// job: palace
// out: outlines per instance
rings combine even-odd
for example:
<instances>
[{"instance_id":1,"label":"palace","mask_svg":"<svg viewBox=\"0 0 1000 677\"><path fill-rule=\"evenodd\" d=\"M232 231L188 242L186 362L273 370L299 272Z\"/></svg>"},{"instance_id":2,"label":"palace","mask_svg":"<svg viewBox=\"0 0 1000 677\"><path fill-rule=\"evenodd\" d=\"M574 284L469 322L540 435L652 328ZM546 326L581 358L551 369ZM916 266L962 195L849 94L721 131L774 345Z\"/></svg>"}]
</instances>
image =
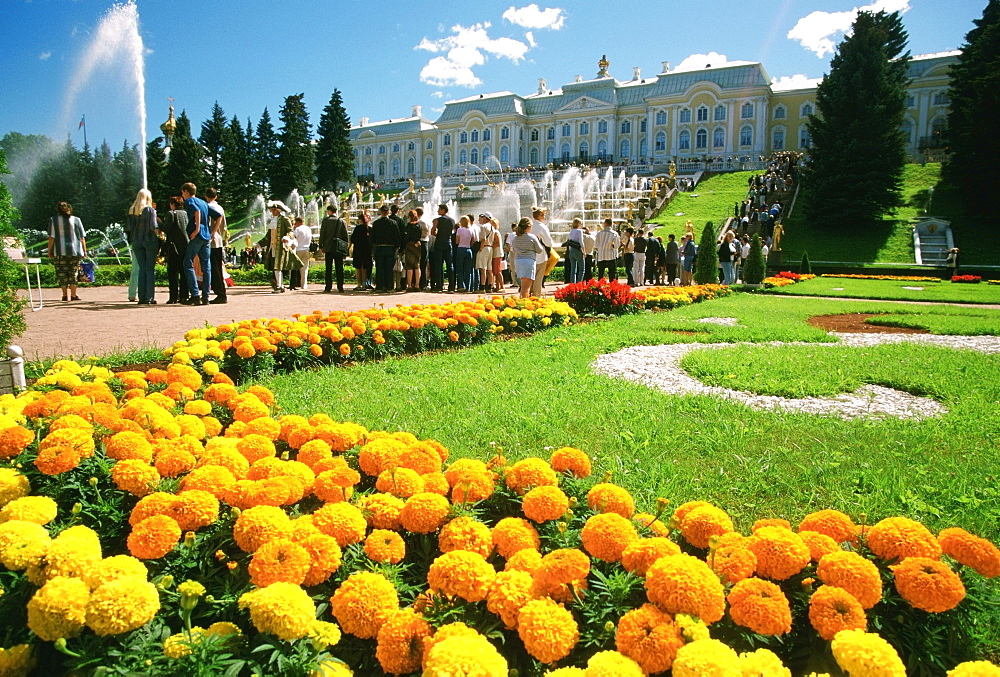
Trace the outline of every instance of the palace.
<instances>
[{"instance_id":1,"label":"palace","mask_svg":"<svg viewBox=\"0 0 1000 677\"><path fill-rule=\"evenodd\" d=\"M485 169L537 167L553 164L589 163L661 166L670 162L711 158L755 158L775 151L807 149L811 143L805 120L815 112L816 87L787 88L774 85L760 62L731 62L723 66L683 72L671 71L667 61L657 76L644 78L636 67L631 80L621 81L609 75L607 58L602 58L596 78L576 81L550 91L542 78L536 93L522 96L509 92L482 94L447 102L436 122L421 117L421 106L414 106L410 117L377 122L363 118L350 131L357 177L381 182L410 179L418 180ZM949 73L959 51L914 56L910 62L905 125L911 159L918 160L942 147L947 126Z\"/></svg>"}]
</instances>

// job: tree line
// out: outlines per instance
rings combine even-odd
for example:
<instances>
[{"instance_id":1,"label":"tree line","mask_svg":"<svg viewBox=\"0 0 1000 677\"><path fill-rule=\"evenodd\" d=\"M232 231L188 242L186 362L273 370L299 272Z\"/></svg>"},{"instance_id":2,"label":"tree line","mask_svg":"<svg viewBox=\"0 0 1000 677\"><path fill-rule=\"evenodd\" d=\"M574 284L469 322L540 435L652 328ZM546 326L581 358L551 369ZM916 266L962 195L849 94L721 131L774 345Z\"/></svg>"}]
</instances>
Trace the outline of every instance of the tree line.
<instances>
[{"instance_id":1,"label":"tree line","mask_svg":"<svg viewBox=\"0 0 1000 677\"><path fill-rule=\"evenodd\" d=\"M350 123L339 90L335 89L319 120L314 137L303 93L287 96L278 114L277 130L267 107L255 125L248 117L245 124L236 116L228 117L217 101L196 134L185 110L176 119L176 129L169 150L163 135L146 143L147 184L160 211L168 209L167 197L178 194L181 183L191 181L201 188L213 186L220 192L220 200L230 212L243 212L258 195L283 200L293 191L336 190L338 186L353 179L353 154L349 139ZM113 223L122 223L129 205L142 185L142 161L138 144L124 143L122 148L113 152L106 140L95 148L78 149L69 138L61 144L45 136L10 132L0 140L0 151L5 152L11 173L2 177L21 216L14 224L21 229L44 230L57 202L69 201L88 228L104 228Z\"/></svg>"}]
</instances>

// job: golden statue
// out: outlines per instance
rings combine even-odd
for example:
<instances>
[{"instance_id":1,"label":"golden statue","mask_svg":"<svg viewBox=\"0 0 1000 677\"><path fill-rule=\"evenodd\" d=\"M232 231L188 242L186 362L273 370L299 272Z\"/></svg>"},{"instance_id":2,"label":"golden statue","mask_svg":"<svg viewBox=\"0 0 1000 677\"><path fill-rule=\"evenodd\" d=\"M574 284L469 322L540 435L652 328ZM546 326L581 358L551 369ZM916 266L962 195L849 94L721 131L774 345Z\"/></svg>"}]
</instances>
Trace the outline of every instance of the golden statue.
<instances>
[{"instance_id":1,"label":"golden statue","mask_svg":"<svg viewBox=\"0 0 1000 677\"><path fill-rule=\"evenodd\" d=\"M356 183L355 186L355 191L357 195L359 203L360 202L361 202L363 198L362 189L360 183Z\"/></svg>"},{"instance_id":2,"label":"golden statue","mask_svg":"<svg viewBox=\"0 0 1000 677\"><path fill-rule=\"evenodd\" d=\"M772 242L771 251L781 251L780 243L783 231L783 227L780 223L776 223L774 228Z\"/></svg>"},{"instance_id":3,"label":"golden statue","mask_svg":"<svg viewBox=\"0 0 1000 677\"><path fill-rule=\"evenodd\" d=\"M415 189L415 183L414 181L412 178L408 179L410 192L412 194L413 194Z\"/></svg>"},{"instance_id":4,"label":"golden statue","mask_svg":"<svg viewBox=\"0 0 1000 677\"><path fill-rule=\"evenodd\" d=\"M627 219L631 222L633 218L633 211L635 204L631 201L627 203L628 206Z\"/></svg>"},{"instance_id":5,"label":"golden statue","mask_svg":"<svg viewBox=\"0 0 1000 677\"><path fill-rule=\"evenodd\" d=\"M689 219L685 225L685 235L690 235L693 239L695 235L694 227L691 221Z\"/></svg>"},{"instance_id":6,"label":"golden statue","mask_svg":"<svg viewBox=\"0 0 1000 677\"><path fill-rule=\"evenodd\" d=\"M671 179L676 179L676 173L677 169L676 164L672 159L669 165L669 174Z\"/></svg>"}]
</instances>

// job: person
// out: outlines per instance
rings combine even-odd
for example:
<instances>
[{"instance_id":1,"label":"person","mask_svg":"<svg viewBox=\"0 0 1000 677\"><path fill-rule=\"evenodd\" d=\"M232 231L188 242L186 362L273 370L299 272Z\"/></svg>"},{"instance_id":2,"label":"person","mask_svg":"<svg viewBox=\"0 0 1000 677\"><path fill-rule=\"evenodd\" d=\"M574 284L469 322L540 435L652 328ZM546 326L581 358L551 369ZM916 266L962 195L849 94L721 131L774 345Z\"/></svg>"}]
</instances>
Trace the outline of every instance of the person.
<instances>
[{"instance_id":1,"label":"person","mask_svg":"<svg viewBox=\"0 0 1000 677\"><path fill-rule=\"evenodd\" d=\"M532 220L525 217L518 222L515 232L516 236L512 239L510 255L514 262L514 273L519 281L519 298L527 298L531 296L534 278L538 273L537 260L538 254L545 255L545 249L537 237L530 232L533 226Z\"/></svg>"},{"instance_id":2,"label":"person","mask_svg":"<svg viewBox=\"0 0 1000 677\"><path fill-rule=\"evenodd\" d=\"M344 293L344 261L347 251L349 238L346 225L343 219L337 217L337 208L333 203L326 207L326 217L322 220L318 245L325 255L325 282L324 293L332 293L332 269L335 265L337 289L339 293Z\"/></svg>"},{"instance_id":3,"label":"person","mask_svg":"<svg viewBox=\"0 0 1000 677\"><path fill-rule=\"evenodd\" d=\"M574 218L571 225L571 230L565 243L566 251L567 282L571 284L577 283L583 281L584 271L584 234L582 228L582 220L579 218Z\"/></svg>"},{"instance_id":4,"label":"person","mask_svg":"<svg viewBox=\"0 0 1000 677\"><path fill-rule=\"evenodd\" d=\"M635 286L642 286L644 281L647 241L643 233L641 227L637 234L633 240L633 262L631 276Z\"/></svg>"},{"instance_id":5,"label":"person","mask_svg":"<svg viewBox=\"0 0 1000 677\"><path fill-rule=\"evenodd\" d=\"M499 228L499 222L494 216L490 223L493 234L493 238L491 242L492 255L491 268L492 291L496 293L502 293L504 287L503 270L504 251L503 240Z\"/></svg>"},{"instance_id":6,"label":"person","mask_svg":"<svg viewBox=\"0 0 1000 677\"><path fill-rule=\"evenodd\" d=\"M352 258L356 273L357 285L355 291L368 291L374 289L370 283L370 277L373 266L370 231L371 217L367 210L363 210L359 216L358 222L351 234L351 243L353 247Z\"/></svg>"},{"instance_id":7,"label":"person","mask_svg":"<svg viewBox=\"0 0 1000 677\"><path fill-rule=\"evenodd\" d=\"M210 261L210 230L208 204L196 196L196 185L189 182L181 185L181 194L184 199L188 220L187 233L188 241L183 262L184 272L187 280L190 297L182 302L187 305L208 305L209 301L208 297L211 278ZM203 281L200 300L198 281L195 274L194 260L197 255L203 276Z\"/></svg>"},{"instance_id":8,"label":"person","mask_svg":"<svg viewBox=\"0 0 1000 677\"><path fill-rule=\"evenodd\" d=\"M635 286L635 280L633 279L634 249L634 231L632 227L625 227L625 236L621 239L623 263L625 268L627 280L627 284L631 287Z\"/></svg>"},{"instance_id":9,"label":"person","mask_svg":"<svg viewBox=\"0 0 1000 677\"><path fill-rule=\"evenodd\" d=\"M414 209L417 213L421 232L421 237L420 244L421 252L419 284L419 289L424 290L429 286L430 271L429 264L429 243L432 227L424 217L424 213L423 208L418 206Z\"/></svg>"},{"instance_id":10,"label":"person","mask_svg":"<svg viewBox=\"0 0 1000 677\"><path fill-rule=\"evenodd\" d=\"M227 304L227 292L224 261L224 249L228 244L228 235L225 211L217 202L218 193L215 188L209 187L205 192L205 199L208 205L211 224L210 250L211 288L215 295L209 304Z\"/></svg>"},{"instance_id":11,"label":"person","mask_svg":"<svg viewBox=\"0 0 1000 677\"><path fill-rule=\"evenodd\" d=\"M594 274L596 245L596 236L591 233L589 226L583 227L584 241L584 280L588 281L593 278Z\"/></svg>"},{"instance_id":12,"label":"person","mask_svg":"<svg viewBox=\"0 0 1000 677\"><path fill-rule=\"evenodd\" d=\"M50 218L48 232L47 257L51 259L55 269L57 281L62 291L62 301L80 300L77 294L77 278L81 259L87 255L87 249L84 230L82 222L78 217L72 216L72 205L62 200L57 206L57 215Z\"/></svg>"},{"instance_id":13,"label":"person","mask_svg":"<svg viewBox=\"0 0 1000 677\"><path fill-rule=\"evenodd\" d=\"M514 260L511 251L511 245L515 236L516 238L517 222L510 224L510 230L504 238L504 250L507 263L507 282L510 282L512 288L519 289L520 282L516 275L514 268Z\"/></svg>"},{"instance_id":14,"label":"person","mask_svg":"<svg viewBox=\"0 0 1000 677\"><path fill-rule=\"evenodd\" d=\"M684 236L681 248L681 259L682 263L681 278L681 286L690 286L693 281L693 274L697 248L693 241L693 235L686 233Z\"/></svg>"},{"instance_id":15,"label":"person","mask_svg":"<svg viewBox=\"0 0 1000 677\"><path fill-rule=\"evenodd\" d=\"M275 284L274 293L283 293L286 289L284 285L284 273L298 267L301 263L294 254L293 238L292 233L293 229L292 224L286 215L288 208L281 201L272 201L267 205L272 214L269 224L269 247L273 257L273 267L275 278Z\"/></svg>"},{"instance_id":16,"label":"person","mask_svg":"<svg viewBox=\"0 0 1000 677\"><path fill-rule=\"evenodd\" d=\"M174 196L169 199L169 210L163 219L160 228L165 237L162 251L166 259L167 267L168 295L167 304L176 304L190 296L186 278L183 273L183 261L187 245L187 231L188 219L183 200L180 196Z\"/></svg>"},{"instance_id":17,"label":"person","mask_svg":"<svg viewBox=\"0 0 1000 677\"><path fill-rule=\"evenodd\" d=\"M311 229L306 226L302 217L295 217L295 227L292 234L295 242L295 255L301 263L301 268L297 271L292 271L292 280L293 288L304 290L308 290L308 273L310 261L312 253L310 250L313 238Z\"/></svg>"},{"instance_id":18,"label":"person","mask_svg":"<svg viewBox=\"0 0 1000 677\"><path fill-rule=\"evenodd\" d=\"M946 266L948 273L948 277L945 279L950 279L958 275L959 266L958 262L959 252L959 248L953 248L948 251L946 259Z\"/></svg>"},{"instance_id":19,"label":"person","mask_svg":"<svg viewBox=\"0 0 1000 677\"><path fill-rule=\"evenodd\" d=\"M421 226L418 212L412 208L407 214L409 220L403 231L403 263L405 274L405 284L404 289L408 291L418 291L420 282L421 246Z\"/></svg>"},{"instance_id":20,"label":"person","mask_svg":"<svg viewBox=\"0 0 1000 677\"><path fill-rule=\"evenodd\" d=\"M138 266L138 282L137 289L138 305L155 305L155 264L160 248L155 210L152 206L152 196L149 190L144 188L139 190L128 211L126 223L126 229L134 256Z\"/></svg>"},{"instance_id":21,"label":"person","mask_svg":"<svg viewBox=\"0 0 1000 677\"><path fill-rule=\"evenodd\" d=\"M401 244L399 231L395 221L389 214L391 208L387 205L381 205L379 209L380 216L371 226L371 242L375 265L376 289L384 293L394 291L393 275L396 253Z\"/></svg>"},{"instance_id":22,"label":"person","mask_svg":"<svg viewBox=\"0 0 1000 677\"><path fill-rule=\"evenodd\" d=\"M446 274L448 281L448 292L454 291L455 279L455 272L452 251L452 241L455 222L448 214L448 204L439 204L438 209L438 218L434 220L434 224L431 233L435 237L431 255L431 290L440 292L444 291L444 277Z\"/></svg>"},{"instance_id":23,"label":"person","mask_svg":"<svg viewBox=\"0 0 1000 677\"><path fill-rule=\"evenodd\" d=\"M475 267L479 283L474 285L474 291L491 290L492 286L493 232L491 222L494 216L489 212L485 212L479 215L478 249L475 253Z\"/></svg>"},{"instance_id":24,"label":"person","mask_svg":"<svg viewBox=\"0 0 1000 677\"><path fill-rule=\"evenodd\" d=\"M737 279L743 282L743 272L746 262L749 257L750 249L751 248L749 236L744 235L741 240L740 252L741 264Z\"/></svg>"},{"instance_id":25,"label":"person","mask_svg":"<svg viewBox=\"0 0 1000 677\"><path fill-rule=\"evenodd\" d=\"M603 221L603 229L596 234L597 278L612 281L617 281L617 260L621 244L620 236L612 227L612 221L609 217Z\"/></svg>"},{"instance_id":26,"label":"person","mask_svg":"<svg viewBox=\"0 0 1000 677\"><path fill-rule=\"evenodd\" d=\"M668 242L666 246L665 259L667 278L667 285L673 285L679 276L678 271L680 260L680 249L675 239L675 235L671 233L668 236Z\"/></svg>"},{"instance_id":27,"label":"person","mask_svg":"<svg viewBox=\"0 0 1000 677\"><path fill-rule=\"evenodd\" d=\"M719 261L723 276L722 285L732 285L734 282L734 267L735 247L733 243L734 235L732 231L727 231L723 239L718 248Z\"/></svg>"},{"instance_id":28,"label":"person","mask_svg":"<svg viewBox=\"0 0 1000 677\"><path fill-rule=\"evenodd\" d=\"M647 242L645 276L646 280L652 284L662 284L662 273L660 273L661 268L665 269L665 265L664 260L665 254L661 239L654 236L653 231L648 231L646 238Z\"/></svg>"},{"instance_id":29,"label":"person","mask_svg":"<svg viewBox=\"0 0 1000 677\"><path fill-rule=\"evenodd\" d=\"M456 249L455 258L455 273L457 280L457 292L472 291L472 273L473 263L472 246L474 239L474 235L470 227L471 223L467 214L460 217L459 225L454 234L454 241Z\"/></svg>"},{"instance_id":30,"label":"person","mask_svg":"<svg viewBox=\"0 0 1000 677\"><path fill-rule=\"evenodd\" d=\"M550 232L545 222L547 214L547 209L543 207L532 207L532 232L542 245L544 251L536 257L536 273L532 285L532 295L537 297L541 296L551 251L554 245Z\"/></svg>"}]
</instances>

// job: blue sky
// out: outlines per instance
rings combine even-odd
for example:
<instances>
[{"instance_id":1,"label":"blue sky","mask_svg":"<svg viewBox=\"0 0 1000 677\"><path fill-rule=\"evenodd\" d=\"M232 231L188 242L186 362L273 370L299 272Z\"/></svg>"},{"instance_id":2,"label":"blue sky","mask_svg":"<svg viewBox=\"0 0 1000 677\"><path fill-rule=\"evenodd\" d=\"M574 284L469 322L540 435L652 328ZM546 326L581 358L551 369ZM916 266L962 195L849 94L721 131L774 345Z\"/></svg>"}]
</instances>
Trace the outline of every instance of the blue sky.
<instances>
[{"instance_id":1,"label":"blue sky","mask_svg":"<svg viewBox=\"0 0 1000 677\"><path fill-rule=\"evenodd\" d=\"M728 61L760 61L772 77L820 78L827 69L832 52L859 5L847 0L704 0L556 1L537 4L467 0L462 2L303 0L137 0L150 138L158 134L172 96L178 112L184 108L197 127L217 100L227 114L257 122L266 105L275 121L285 96L303 92L314 127L334 88L340 89L352 122L368 116L372 121L410 116L412 105L421 105L424 117L435 120L445 101L503 89L524 95L535 92L542 77L551 90L580 76L593 78L603 53L611 61L610 73L620 80L631 80L635 66L647 77L660 73L662 60L683 68ZM92 146L105 139L116 149L141 137L134 75L124 65L130 45L122 28L99 34L102 21L113 5L107 0L0 0L0 16L6 29L0 44L0 136L12 131L84 142L77 123L86 114L88 139ZM912 54L958 49L987 0L873 0L862 8L902 10Z\"/></svg>"}]
</instances>

